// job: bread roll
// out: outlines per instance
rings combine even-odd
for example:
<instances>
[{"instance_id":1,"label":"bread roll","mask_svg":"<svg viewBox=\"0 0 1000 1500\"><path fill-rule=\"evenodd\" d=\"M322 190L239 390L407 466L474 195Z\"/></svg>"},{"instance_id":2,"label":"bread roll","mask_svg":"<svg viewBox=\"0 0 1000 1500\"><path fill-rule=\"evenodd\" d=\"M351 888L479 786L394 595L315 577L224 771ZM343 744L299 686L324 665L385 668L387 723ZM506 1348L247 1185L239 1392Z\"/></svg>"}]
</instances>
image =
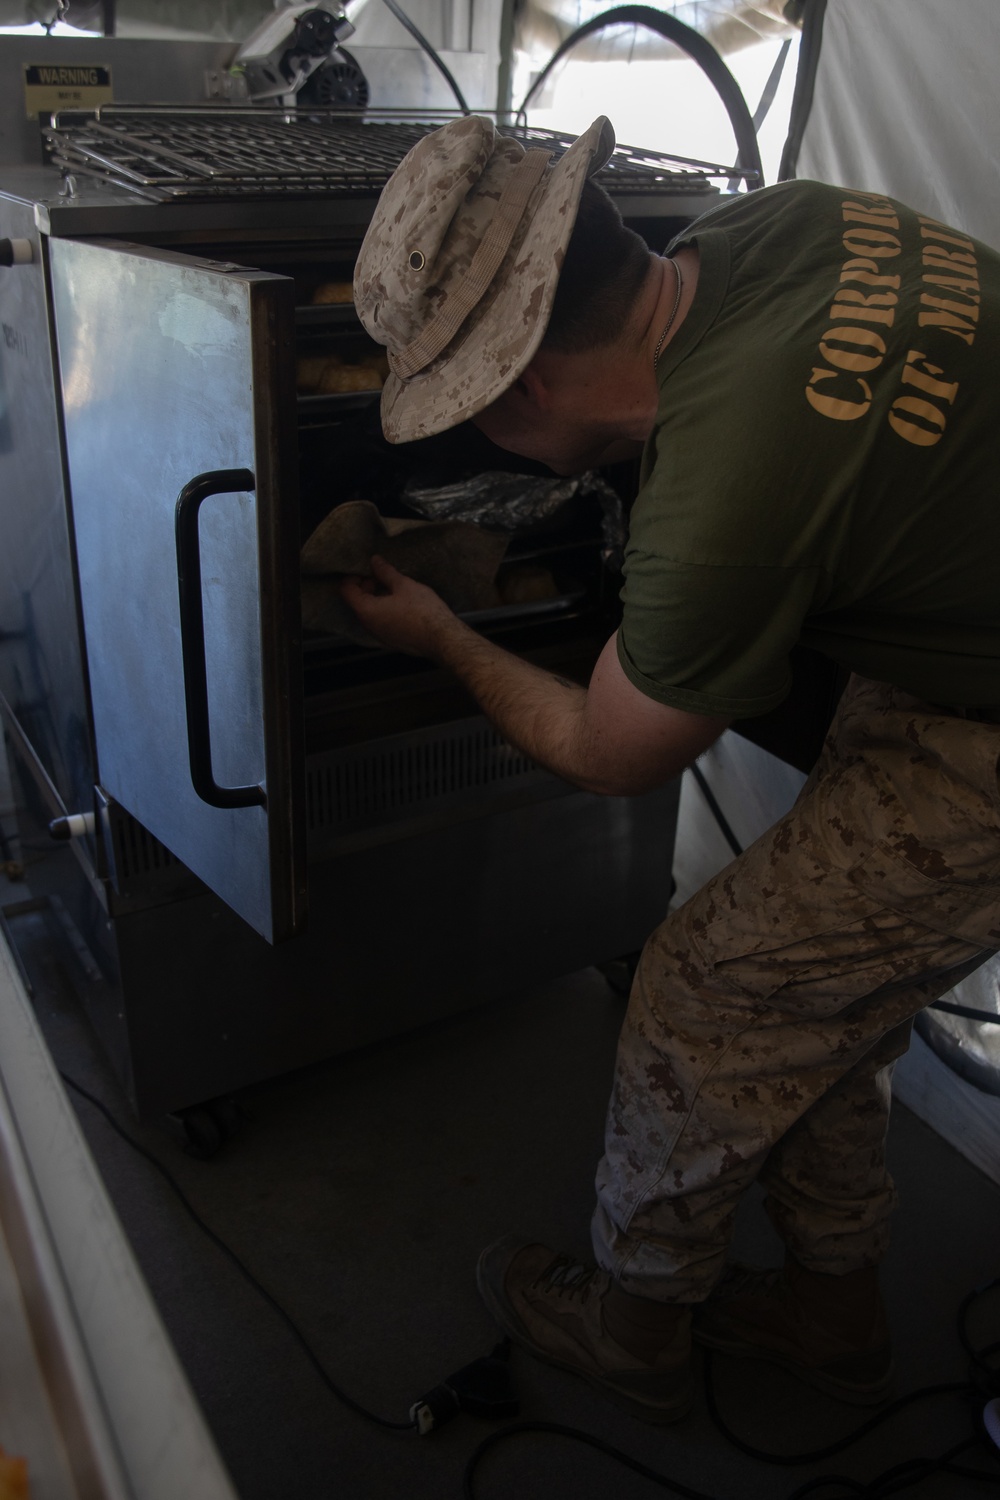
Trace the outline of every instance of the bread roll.
<instances>
[{"instance_id":1,"label":"bread roll","mask_svg":"<svg viewBox=\"0 0 1000 1500\"><path fill-rule=\"evenodd\" d=\"M301 356L296 361L296 390L302 394L309 394L315 392L322 376L329 362L329 357L325 355L317 356Z\"/></svg>"},{"instance_id":2,"label":"bread roll","mask_svg":"<svg viewBox=\"0 0 1000 1500\"><path fill-rule=\"evenodd\" d=\"M558 596L558 588L551 572L543 567L525 564L510 568L500 580L500 595L503 603L509 605L538 602Z\"/></svg>"},{"instance_id":3,"label":"bread roll","mask_svg":"<svg viewBox=\"0 0 1000 1500\"><path fill-rule=\"evenodd\" d=\"M378 370L369 365L343 365L330 363L323 371L316 390L321 394L370 391L381 390L383 380Z\"/></svg>"},{"instance_id":4,"label":"bread roll","mask_svg":"<svg viewBox=\"0 0 1000 1500\"><path fill-rule=\"evenodd\" d=\"M313 293L312 300L313 305L346 304L353 304L353 284L349 281L333 281L320 284Z\"/></svg>"}]
</instances>

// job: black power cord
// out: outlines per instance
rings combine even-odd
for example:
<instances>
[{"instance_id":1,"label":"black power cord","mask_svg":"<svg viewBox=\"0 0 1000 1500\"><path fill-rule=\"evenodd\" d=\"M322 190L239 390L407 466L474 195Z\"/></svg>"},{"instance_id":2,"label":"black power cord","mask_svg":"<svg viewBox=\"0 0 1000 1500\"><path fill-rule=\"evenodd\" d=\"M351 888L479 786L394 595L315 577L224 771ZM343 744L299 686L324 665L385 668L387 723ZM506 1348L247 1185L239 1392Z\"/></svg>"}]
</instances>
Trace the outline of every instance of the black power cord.
<instances>
[{"instance_id":1,"label":"black power cord","mask_svg":"<svg viewBox=\"0 0 1000 1500\"><path fill-rule=\"evenodd\" d=\"M164 1180L196 1226L235 1267L244 1280L256 1291L283 1323L303 1352L322 1382L335 1398L356 1414L382 1428L398 1431L416 1430L416 1418L404 1422L391 1420L371 1411L342 1390L332 1378L292 1318L229 1246L201 1217L168 1169L151 1153L122 1128L109 1109L99 1100L66 1074L60 1073L63 1083L98 1111L115 1133L140 1156L151 1165Z\"/></svg>"},{"instance_id":2,"label":"black power cord","mask_svg":"<svg viewBox=\"0 0 1000 1500\"><path fill-rule=\"evenodd\" d=\"M973 1380L922 1387L894 1401L839 1440L818 1449L792 1454L777 1454L745 1442L729 1426L720 1413L712 1379L713 1356L705 1350L705 1389L707 1410L717 1430L732 1447L756 1461L770 1465L793 1467L819 1462L842 1453L903 1410L919 1402L945 1395L957 1395L979 1403L1000 1391L1000 1368L989 1364L989 1357L1000 1352L1000 1341L978 1350L973 1347L967 1331L967 1315L973 1303L986 1293L1000 1287L1000 1277L966 1295L957 1314L958 1337L973 1366ZM886 1500L936 1474L950 1474L1000 1491L1000 1455L987 1438L987 1451L997 1464L993 1471L956 1464L957 1457L982 1443L986 1435L975 1432L938 1455L927 1458L910 1458L894 1465L866 1483L841 1474L818 1475L793 1489L784 1500L805 1500L813 1495L828 1500L846 1500L855 1494L867 1500ZM722 1500L718 1496L696 1490L643 1464L612 1445L576 1429L552 1423L521 1422L500 1430L480 1443L468 1461L463 1480L463 1500L478 1500L473 1481L485 1456L505 1441L530 1433L545 1433L593 1447L666 1491L693 1500Z\"/></svg>"},{"instance_id":3,"label":"black power cord","mask_svg":"<svg viewBox=\"0 0 1000 1500\"><path fill-rule=\"evenodd\" d=\"M793 1454L778 1454L755 1447L733 1432L723 1418L719 1410L711 1377L712 1359L710 1351L706 1351L705 1380L706 1404L711 1419L719 1431L734 1448L757 1461L780 1466L798 1466L824 1461L843 1452L903 1410L923 1400L949 1394L968 1394L971 1388L969 1382L953 1382L922 1387L890 1403L843 1438L817 1449Z\"/></svg>"},{"instance_id":4,"label":"black power cord","mask_svg":"<svg viewBox=\"0 0 1000 1500\"><path fill-rule=\"evenodd\" d=\"M115 1133L159 1173L196 1226L200 1229L282 1321L325 1386L341 1404L364 1419L384 1429L428 1434L462 1412L489 1420L505 1420L519 1413L508 1364L510 1342L504 1339L487 1357L475 1360L449 1376L412 1405L408 1422L396 1421L380 1416L351 1397L333 1380L293 1319L222 1238L202 1219L169 1170L122 1127L108 1108L65 1073L60 1074L64 1084L98 1111Z\"/></svg>"},{"instance_id":5,"label":"black power cord","mask_svg":"<svg viewBox=\"0 0 1000 1500\"><path fill-rule=\"evenodd\" d=\"M499 1344L489 1356L461 1368L413 1406L408 1422L393 1421L373 1412L350 1396L334 1381L292 1318L229 1246L202 1218L168 1169L120 1125L108 1107L64 1072L59 1075L67 1087L94 1107L119 1138L157 1171L195 1224L281 1320L329 1392L350 1411L385 1430L428 1433L462 1410L483 1418L502 1418L516 1414L517 1406L507 1367L508 1341ZM775 1454L747 1443L730 1428L719 1411L712 1381L712 1355L705 1351L705 1386L707 1409L715 1427L731 1446L756 1461L784 1467L811 1464L839 1454L904 1409L920 1401L944 1395L960 1395L980 1404L1000 1393L1000 1363L991 1362L1000 1352L1000 1340L976 1349L968 1332L968 1315L976 1300L1000 1287L1000 1276L965 1295L957 1312L957 1336L973 1372L970 1381L923 1387L891 1403L843 1438L820 1449L794 1454ZM953 1460L986 1437L984 1429L935 1457L906 1459L866 1483L841 1475L818 1476L793 1490L785 1500L805 1500L826 1490L825 1500L841 1500L856 1494L867 1500L885 1500L937 1473L947 1473L1000 1489L1000 1465L992 1473L957 1464ZM546 1422L518 1422L490 1435L476 1447L467 1464L463 1480L464 1500L475 1500L474 1477L483 1460L496 1446L526 1434L541 1433L581 1443L603 1453L660 1488L688 1500L721 1500L652 1469L611 1444L572 1427ZM998 1451L990 1444L989 1454L1000 1461Z\"/></svg>"},{"instance_id":6,"label":"black power cord","mask_svg":"<svg viewBox=\"0 0 1000 1500\"><path fill-rule=\"evenodd\" d=\"M613 1445L580 1430L560 1424L547 1422L521 1422L492 1434L481 1442L468 1462L463 1479L463 1500L476 1500L473 1484L475 1474L482 1460L491 1449L508 1439L532 1433L541 1433L564 1438L586 1445L604 1454L660 1487L688 1500L717 1500L713 1496L685 1485L648 1467Z\"/></svg>"}]
</instances>

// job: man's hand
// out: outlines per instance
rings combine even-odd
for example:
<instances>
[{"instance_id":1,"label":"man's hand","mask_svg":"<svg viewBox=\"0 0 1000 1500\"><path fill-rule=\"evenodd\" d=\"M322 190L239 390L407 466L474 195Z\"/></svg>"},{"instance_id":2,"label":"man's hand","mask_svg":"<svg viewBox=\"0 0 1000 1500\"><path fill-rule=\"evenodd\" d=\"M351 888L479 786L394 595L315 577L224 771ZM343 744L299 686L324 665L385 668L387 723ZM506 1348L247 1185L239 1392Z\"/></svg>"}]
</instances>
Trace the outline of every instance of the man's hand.
<instances>
[{"instance_id":1,"label":"man's hand","mask_svg":"<svg viewBox=\"0 0 1000 1500\"><path fill-rule=\"evenodd\" d=\"M342 596L374 636L393 649L426 656L454 672L501 734L512 744L555 773L587 790L615 796L646 792L676 776L720 735L727 720L689 713L659 703L641 693L626 677L618 659L615 638L607 642L587 688L556 676L498 647L462 623L432 590L409 579L378 557L372 559L374 579L348 580L340 585Z\"/></svg>"},{"instance_id":2,"label":"man's hand","mask_svg":"<svg viewBox=\"0 0 1000 1500\"><path fill-rule=\"evenodd\" d=\"M368 631L388 648L437 659L444 636L459 623L452 611L432 589L409 578L378 555L371 558L373 578L346 578L339 585L341 595Z\"/></svg>"}]
</instances>

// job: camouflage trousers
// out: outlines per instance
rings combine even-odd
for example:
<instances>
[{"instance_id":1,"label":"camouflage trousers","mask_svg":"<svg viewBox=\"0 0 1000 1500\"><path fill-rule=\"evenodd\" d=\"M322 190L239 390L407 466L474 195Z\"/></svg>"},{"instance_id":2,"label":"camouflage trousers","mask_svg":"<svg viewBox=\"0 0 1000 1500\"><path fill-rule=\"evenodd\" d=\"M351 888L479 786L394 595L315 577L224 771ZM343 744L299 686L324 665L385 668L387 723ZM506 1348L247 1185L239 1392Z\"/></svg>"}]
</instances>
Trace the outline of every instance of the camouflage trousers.
<instances>
[{"instance_id":1,"label":"camouflage trousers","mask_svg":"<svg viewBox=\"0 0 1000 1500\"><path fill-rule=\"evenodd\" d=\"M907 1049L912 1016L1000 948L1000 726L937 709L884 685L853 678L818 763L791 812L656 929L643 951L620 1040L592 1233L597 1261L632 1293L674 1302L703 1301L721 1274L738 1199L759 1177L772 1220L796 1260L814 1270L838 1274L877 1263L885 1252L894 1191L884 1160L892 1062Z\"/></svg>"}]
</instances>

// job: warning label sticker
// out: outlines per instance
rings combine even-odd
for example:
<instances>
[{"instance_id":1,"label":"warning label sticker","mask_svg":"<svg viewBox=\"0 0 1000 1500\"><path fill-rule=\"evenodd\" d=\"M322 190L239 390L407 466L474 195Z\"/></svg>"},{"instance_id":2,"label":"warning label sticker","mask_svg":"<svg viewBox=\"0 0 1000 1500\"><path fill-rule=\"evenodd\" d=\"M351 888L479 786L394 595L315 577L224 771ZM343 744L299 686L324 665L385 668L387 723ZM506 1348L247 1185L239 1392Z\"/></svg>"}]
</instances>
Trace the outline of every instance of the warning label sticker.
<instances>
[{"instance_id":1,"label":"warning label sticker","mask_svg":"<svg viewBox=\"0 0 1000 1500\"><path fill-rule=\"evenodd\" d=\"M24 67L24 91L27 118L37 118L39 114L74 108L91 108L113 101L111 67L90 64L26 65Z\"/></svg>"}]
</instances>

